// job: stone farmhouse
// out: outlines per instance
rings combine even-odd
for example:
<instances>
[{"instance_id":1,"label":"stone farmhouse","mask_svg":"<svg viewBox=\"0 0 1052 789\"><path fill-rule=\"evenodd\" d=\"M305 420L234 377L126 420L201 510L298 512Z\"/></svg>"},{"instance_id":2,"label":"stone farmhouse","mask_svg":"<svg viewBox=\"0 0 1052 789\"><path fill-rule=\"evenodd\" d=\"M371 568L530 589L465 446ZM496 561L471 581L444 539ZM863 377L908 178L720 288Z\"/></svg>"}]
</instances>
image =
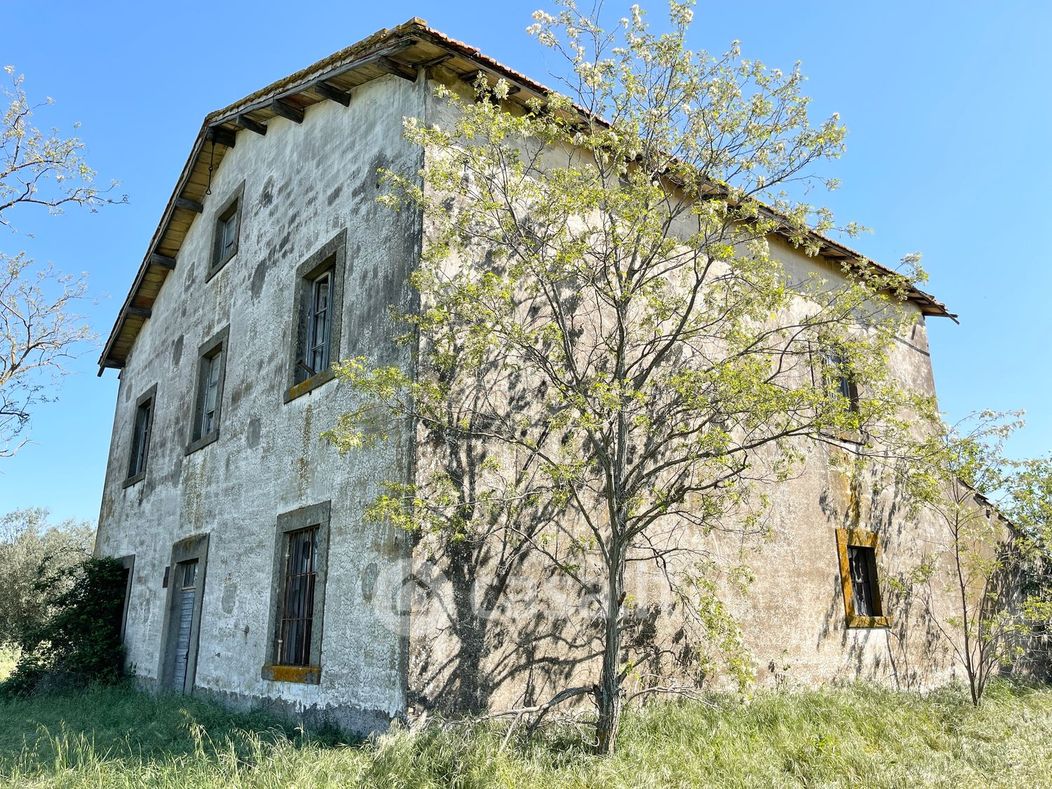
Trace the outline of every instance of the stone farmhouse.
<instances>
[{"instance_id":1,"label":"stone farmhouse","mask_svg":"<svg viewBox=\"0 0 1052 789\"><path fill-rule=\"evenodd\" d=\"M416 173L426 154L403 139L403 117L427 118L434 109L433 83L470 84L480 73L512 84L511 103L546 94L543 86L415 19L385 30L206 117L104 348L99 370L118 369L120 380L96 548L96 554L119 557L129 569L124 628L128 669L147 687L214 697L236 707L256 706L357 731L373 731L414 710L542 701L577 669L557 644L539 648L534 616L512 617L487 644L470 644L435 599L419 600L406 580L419 554L407 532L366 522L363 513L387 480L413 481L416 451L410 425L394 425L388 442L343 457L319 435L350 407L352 395L333 378L333 362L362 355L386 364L411 365L412 349L396 343L392 309L409 310L415 298L407 280L421 252L423 218L412 211L394 212L378 204L378 167ZM882 491L859 491L823 458L810 458L804 472L773 496L774 537L755 561L756 585L738 615L761 682L819 682L865 678L912 687L942 682L953 672L945 646L917 606L899 605L888 580L918 558L932 524L897 513ZM920 392L935 394L924 321L952 315L934 298L915 289L908 300L917 322L893 355L896 374ZM771 243L786 264L837 271L837 262L857 254L824 238L818 258L807 257L782 240Z\"/></svg>"}]
</instances>

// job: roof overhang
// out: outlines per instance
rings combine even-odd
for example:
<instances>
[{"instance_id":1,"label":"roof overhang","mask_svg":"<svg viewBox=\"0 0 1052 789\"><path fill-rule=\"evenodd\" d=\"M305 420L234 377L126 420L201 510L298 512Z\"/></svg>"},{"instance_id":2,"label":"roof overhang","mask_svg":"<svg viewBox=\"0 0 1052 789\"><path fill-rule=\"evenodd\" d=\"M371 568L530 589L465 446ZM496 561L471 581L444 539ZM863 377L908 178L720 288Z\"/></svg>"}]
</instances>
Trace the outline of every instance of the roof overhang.
<instances>
[{"instance_id":1,"label":"roof overhang","mask_svg":"<svg viewBox=\"0 0 1052 789\"><path fill-rule=\"evenodd\" d=\"M490 78L503 78L514 87L507 101L522 104L549 95L553 91L467 45L430 28L425 21L416 17L394 28L381 30L357 43L206 116L99 359L99 376L107 368L122 368L164 282L176 268L178 252L196 217L203 211L210 171L218 167L226 153L234 147L239 133L266 134L268 121L277 116L301 123L307 107L329 100L348 105L357 86L389 74L415 81L420 70L440 70L445 79L473 82L480 71ZM887 268L826 237L814 234L820 254L834 261L855 261L892 274ZM957 318L931 295L911 287L909 297L925 315Z\"/></svg>"}]
</instances>

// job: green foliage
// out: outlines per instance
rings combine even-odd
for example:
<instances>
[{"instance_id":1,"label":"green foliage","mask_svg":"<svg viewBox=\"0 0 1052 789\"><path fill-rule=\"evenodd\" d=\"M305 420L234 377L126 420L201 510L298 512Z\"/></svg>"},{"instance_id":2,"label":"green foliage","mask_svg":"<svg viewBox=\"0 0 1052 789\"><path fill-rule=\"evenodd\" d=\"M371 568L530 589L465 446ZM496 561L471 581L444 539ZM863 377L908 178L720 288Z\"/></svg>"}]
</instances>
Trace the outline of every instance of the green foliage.
<instances>
[{"instance_id":1,"label":"green foliage","mask_svg":"<svg viewBox=\"0 0 1052 789\"><path fill-rule=\"evenodd\" d=\"M42 573L54 573L75 565L90 556L95 531L89 523L69 521L58 524L49 523L47 511L39 508L14 511L0 517L0 593L0 648L20 646L40 629L49 614L45 590L38 585Z\"/></svg>"},{"instance_id":2,"label":"green foliage","mask_svg":"<svg viewBox=\"0 0 1052 789\"><path fill-rule=\"evenodd\" d=\"M979 704L990 678L999 670L1009 668L1036 644L1035 635L1047 633L1052 623L1052 585L1048 581L1052 558L1048 516L1052 511L1052 484L1047 461L1014 462L1005 455L1005 441L1022 424L1017 413L981 412L955 425L942 424L920 447L917 460L904 472L901 482L913 501L933 513L941 527L942 538L930 543L925 559L910 573L905 592L911 593L911 582L927 589L928 614L941 631L967 675L973 703ZM954 605L938 608L933 603L937 589Z\"/></svg>"},{"instance_id":3,"label":"green foliage","mask_svg":"<svg viewBox=\"0 0 1052 789\"><path fill-rule=\"evenodd\" d=\"M401 502L389 492L372 512L425 535L444 529L448 547L499 538L503 556L542 555L594 603L587 616L607 621L600 710L616 706L622 669L632 660L621 652L625 567L647 561L675 587L702 589L689 580L703 548L695 537L737 527L742 550L761 537L759 486L786 479L811 450L849 433L859 454L879 456L906 443L917 419L933 413L932 402L892 375L888 356L917 316L903 304L921 275L912 256L898 274L852 259L839 264L785 265L784 236L798 251L813 257L822 246L816 233L836 229L828 210L804 201L808 187L831 186L816 169L841 155L845 130L836 116L812 123L799 69L784 72L741 57L737 43L720 56L687 48L692 3L669 2L669 31L655 34L638 7L611 32L594 15L565 0L556 14L538 12L530 32L564 61L570 96L550 95L512 107L506 82L440 87L429 120L405 119L405 136L426 151L421 173L384 172L386 205L423 211L425 234L421 265L412 278L421 309L402 318L419 352L413 375L356 358L336 371L362 398L328 437L344 452L384 439L395 420L413 420L425 458ZM844 376L859 390L857 399L840 394ZM822 364L836 350L836 366Z\"/></svg>"},{"instance_id":4,"label":"green foliage","mask_svg":"<svg viewBox=\"0 0 1052 789\"><path fill-rule=\"evenodd\" d=\"M145 696L123 688L95 688L84 693L0 702L0 784L16 786L111 787L245 787L330 786L424 789L431 787L598 787L855 786L1008 787L1045 785L1052 770L1052 691L994 684L982 709L974 709L951 689L925 695L892 692L865 686L801 693L761 693L746 705L734 698L714 696L704 702L658 703L626 713L619 754L605 760L592 757L577 726L551 724L532 740L514 736L505 744L503 724L428 729L418 733L397 730L359 746L347 747L284 727L262 715L235 715L186 696Z\"/></svg>"},{"instance_id":5,"label":"green foliage","mask_svg":"<svg viewBox=\"0 0 1052 789\"><path fill-rule=\"evenodd\" d=\"M50 613L43 623L24 637L18 662L14 671L0 687L5 695L24 695L73 687L82 687L93 683L106 684L116 682L122 675L123 651L120 628L126 585L125 570L118 560L107 558L86 558L77 565L45 568L37 582Z\"/></svg>"}]
</instances>

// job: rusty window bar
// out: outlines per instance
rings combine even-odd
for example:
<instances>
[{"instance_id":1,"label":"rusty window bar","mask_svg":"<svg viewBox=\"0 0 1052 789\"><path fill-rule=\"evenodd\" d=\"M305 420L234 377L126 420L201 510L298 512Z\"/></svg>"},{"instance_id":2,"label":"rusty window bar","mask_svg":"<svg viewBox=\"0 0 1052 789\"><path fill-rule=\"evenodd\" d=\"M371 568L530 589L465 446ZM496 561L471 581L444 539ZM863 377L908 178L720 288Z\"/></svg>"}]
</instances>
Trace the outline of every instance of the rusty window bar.
<instances>
[{"instance_id":1,"label":"rusty window bar","mask_svg":"<svg viewBox=\"0 0 1052 789\"><path fill-rule=\"evenodd\" d=\"M314 526L288 533L283 603L277 645L278 662L283 665L310 666L311 641L316 573L316 548L318 527Z\"/></svg>"}]
</instances>

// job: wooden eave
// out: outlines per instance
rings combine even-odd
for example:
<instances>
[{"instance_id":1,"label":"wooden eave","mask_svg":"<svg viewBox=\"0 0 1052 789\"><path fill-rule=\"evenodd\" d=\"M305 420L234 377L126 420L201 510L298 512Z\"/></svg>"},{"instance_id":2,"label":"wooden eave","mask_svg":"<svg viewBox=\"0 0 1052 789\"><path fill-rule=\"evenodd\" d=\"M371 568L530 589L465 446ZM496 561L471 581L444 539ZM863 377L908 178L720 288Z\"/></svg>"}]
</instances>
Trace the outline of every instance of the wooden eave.
<instances>
[{"instance_id":1,"label":"wooden eave","mask_svg":"<svg viewBox=\"0 0 1052 789\"><path fill-rule=\"evenodd\" d=\"M473 81L480 73L495 80L503 77L512 87L507 102L524 106L532 99L543 100L553 91L467 45L427 26L425 21L415 17L398 27L381 30L357 43L206 116L99 359L99 376L107 367L122 369L167 277L175 270L181 246L190 228L210 196L206 194L210 172L218 168L239 134L264 134L271 119L282 116L298 123L307 109L317 103L329 100L348 105L356 87L389 73L413 81L420 69L435 71L439 79ZM835 261L849 259L889 272L886 268L825 237L813 234L821 254ZM955 318L933 296L912 288L909 297L925 315Z\"/></svg>"}]
</instances>

